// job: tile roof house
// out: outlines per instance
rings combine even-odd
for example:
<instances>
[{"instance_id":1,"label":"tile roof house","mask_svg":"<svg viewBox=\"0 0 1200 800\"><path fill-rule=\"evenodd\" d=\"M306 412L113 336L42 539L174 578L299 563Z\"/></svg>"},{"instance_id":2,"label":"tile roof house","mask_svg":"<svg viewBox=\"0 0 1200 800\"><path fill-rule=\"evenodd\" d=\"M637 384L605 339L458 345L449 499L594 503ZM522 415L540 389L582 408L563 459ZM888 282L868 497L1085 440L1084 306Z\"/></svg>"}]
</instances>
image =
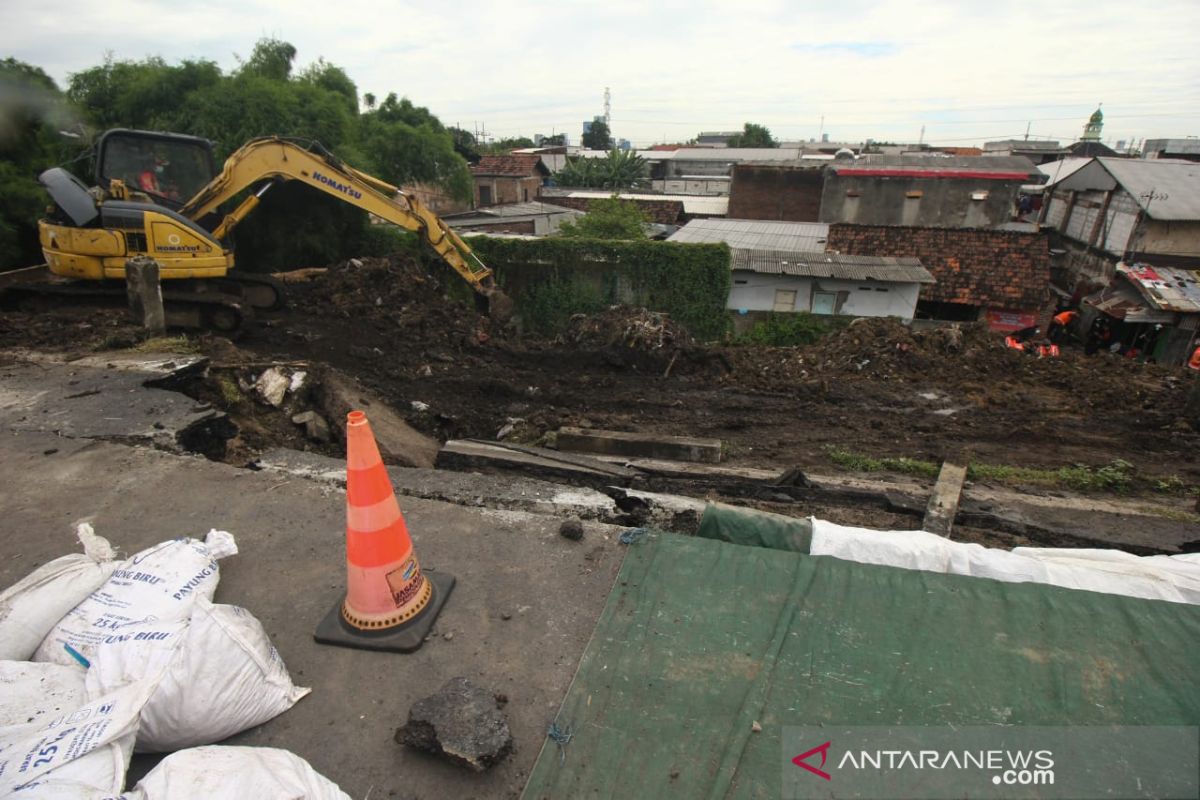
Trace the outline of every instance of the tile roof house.
<instances>
[{"instance_id":1,"label":"tile roof house","mask_svg":"<svg viewBox=\"0 0 1200 800\"><path fill-rule=\"evenodd\" d=\"M505 155L486 155L470 168L475 184L475 203L477 207L532 201L537 199L540 188L551 173L538 154L509 154Z\"/></svg>"}]
</instances>

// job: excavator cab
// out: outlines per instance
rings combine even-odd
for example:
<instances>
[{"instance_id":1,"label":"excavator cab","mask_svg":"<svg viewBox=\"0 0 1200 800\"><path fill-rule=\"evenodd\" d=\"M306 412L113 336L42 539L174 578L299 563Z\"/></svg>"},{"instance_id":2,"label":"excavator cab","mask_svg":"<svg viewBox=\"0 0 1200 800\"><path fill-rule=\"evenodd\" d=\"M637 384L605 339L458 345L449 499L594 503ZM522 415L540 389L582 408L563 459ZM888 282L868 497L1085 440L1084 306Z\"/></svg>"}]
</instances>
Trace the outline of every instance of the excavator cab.
<instances>
[{"instance_id":1,"label":"excavator cab","mask_svg":"<svg viewBox=\"0 0 1200 800\"><path fill-rule=\"evenodd\" d=\"M217 175L212 141L198 137L169 133L114 129L104 133L96 144L96 184L109 193L114 181L120 181L127 189L147 194L157 204L177 211Z\"/></svg>"}]
</instances>

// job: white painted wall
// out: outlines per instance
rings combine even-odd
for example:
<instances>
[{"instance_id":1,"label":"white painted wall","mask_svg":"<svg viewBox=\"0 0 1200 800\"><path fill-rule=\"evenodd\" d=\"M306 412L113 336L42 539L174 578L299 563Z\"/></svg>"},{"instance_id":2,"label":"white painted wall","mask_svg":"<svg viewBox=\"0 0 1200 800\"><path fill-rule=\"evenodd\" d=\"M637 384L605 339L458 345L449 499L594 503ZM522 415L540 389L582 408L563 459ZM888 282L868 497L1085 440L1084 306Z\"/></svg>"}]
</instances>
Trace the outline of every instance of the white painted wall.
<instances>
[{"instance_id":1,"label":"white painted wall","mask_svg":"<svg viewBox=\"0 0 1200 800\"><path fill-rule=\"evenodd\" d=\"M811 309L813 290L833 293L846 292L846 299L839 311L839 315L862 316L893 316L911 320L914 315L920 287L918 283L897 283L870 281L855 281L763 274L744 271L734 271L727 307L732 310L759 311L773 311L777 290L793 290L797 292L794 311L807 311Z\"/></svg>"}]
</instances>

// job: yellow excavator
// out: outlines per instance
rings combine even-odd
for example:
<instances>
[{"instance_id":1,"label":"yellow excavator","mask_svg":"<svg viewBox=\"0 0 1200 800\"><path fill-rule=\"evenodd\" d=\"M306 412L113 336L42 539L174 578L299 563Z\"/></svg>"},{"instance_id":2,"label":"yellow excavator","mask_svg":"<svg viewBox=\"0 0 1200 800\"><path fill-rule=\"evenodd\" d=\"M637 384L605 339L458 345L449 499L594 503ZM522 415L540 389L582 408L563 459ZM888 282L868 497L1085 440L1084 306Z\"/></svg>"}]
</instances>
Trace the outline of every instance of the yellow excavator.
<instances>
[{"instance_id":1,"label":"yellow excavator","mask_svg":"<svg viewBox=\"0 0 1200 800\"><path fill-rule=\"evenodd\" d=\"M512 303L495 285L492 272L475 256L468 245L433 212L395 186L350 167L316 143L273 137L254 139L231 155L217 174L210 140L183 134L117 129L104 132L95 145L96 187L90 189L64 168L51 168L38 177L53 201L48 218L39 221L40 242L51 274L73 280L9 287L5 295L64 295L85 299L105 296L124 297L125 262L140 255L158 261L169 325L233 331L242 327L254 308L280 308L283 304L282 287L271 278L234 269L234 252L227 243L231 231L257 207L262 196L277 183L296 180L417 234L485 300L493 318L506 319ZM244 199L223 216L218 208L244 193Z\"/></svg>"}]
</instances>

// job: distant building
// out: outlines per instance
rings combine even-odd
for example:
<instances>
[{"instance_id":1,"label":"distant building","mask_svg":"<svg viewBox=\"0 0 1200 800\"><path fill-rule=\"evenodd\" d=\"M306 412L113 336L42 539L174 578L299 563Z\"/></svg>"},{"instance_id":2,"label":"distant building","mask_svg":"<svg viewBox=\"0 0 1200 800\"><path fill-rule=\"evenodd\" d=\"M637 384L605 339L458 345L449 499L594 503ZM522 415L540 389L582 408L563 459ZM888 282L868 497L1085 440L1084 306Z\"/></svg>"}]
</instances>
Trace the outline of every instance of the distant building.
<instances>
[{"instance_id":1,"label":"distant building","mask_svg":"<svg viewBox=\"0 0 1200 800\"><path fill-rule=\"evenodd\" d=\"M668 239L679 243L725 242L731 247L732 284L726 307L740 313L734 317L735 329L746 329L770 313L806 312L815 314L857 316L891 316L912 320L921 286L935 281L918 259L844 255L825 251L829 226L818 223L793 223L719 219L692 220Z\"/></svg>"},{"instance_id":2,"label":"distant building","mask_svg":"<svg viewBox=\"0 0 1200 800\"><path fill-rule=\"evenodd\" d=\"M636 203L651 223L666 225L681 225L692 219L703 217L724 217L728 208L728 197L642 193L623 190L617 193L620 198ZM614 194L611 190L543 187L541 197L544 201L586 212L592 201L609 198Z\"/></svg>"},{"instance_id":3,"label":"distant building","mask_svg":"<svg viewBox=\"0 0 1200 800\"><path fill-rule=\"evenodd\" d=\"M794 221L819 221L824 178L823 164L816 166L754 163L734 165L729 194L729 219Z\"/></svg>"},{"instance_id":4,"label":"distant building","mask_svg":"<svg viewBox=\"0 0 1200 800\"><path fill-rule=\"evenodd\" d=\"M1148 139L1143 143L1142 152L1142 157L1146 159L1176 159L1200 162L1200 138L1191 137L1183 139Z\"/></svg>"},{"instance_id":5,"label":"distant building","mask_svg":"<svg viewBox=\"0 0 1200 800\"><path fill-rule=\"evenodd\" d=\"M1106 315L1114 335L1112 343L1125 350L1136 348L1140 357L1153 359L1161 364L1184 364L1197 345L1197 332L1200 328L1200 272L1178 268L1158 267L1146 263L1116 264L1113 279L1100 290L1084 298L1082 306L1087 317L1097 314Z\"/></svg>"},{"instance_id":6,"label":"distant building","mask_svg":"<svg viewBox=\"0 0 1200 800\"><path fill-rule=\"evenodd\" d=\"M1100 142L1103 125L1103 115L1101 109L1097 107L1097 110L1092 114L1084 128L1083 132L1080 138L1080 142Z\"/></svg>"},{"instance_id":7,"label":"distant building","mask_svg":"<svg viewBox=\"0 0 1200 800\"><path fill-rule=\"evenodd\" d=\"M541 186L551 173L538 154L484 155L478 163L470 168L475 184L475 206L480 207L525 202L537 199Z\"/></svg>"},{"instance_id":8,"label":"distant building","mask_svg":"<svg viewBox=\"0 0 1200 800\"><path fill-rule=\"evenodd\" d=\"M1019 157L955 157L931 155L913 156L866 155L854 160L834 160L826 170L820 210L820 221L880 225L895 225L962 228L995 228L1012 221L1021 185L1041 181L1041 175L1027 158Z\"/></svg>"},{"instance_id":9,"label":"distant building","mask_svg":"<svg viewBox=\"0 0 1200 800\"><path fill-rule=\"evenodd\" d=\"M1041 215L1041 224L1057 231L1057 239L1067 251L1069 283L1081 278L1106 282L1111 279L1117 261L1143 261L1159 266L1200 267L1200 165L1188 161L1157 159L1094 158L1079 166L1078 162L1064 163L1069 172L1050 186Z\"/></svg>"},{"instance_id":10,"label":"distant building","mask_svg":"<svg viewBox=\"0 0 1200 800\"><path fill-rule=\"evenodd\" d=\"M983 157L1019 156L1027 158L1035 165L1058 160L1068 155L1068 150L1057 141L1009 139L1005 140L986 142L983 148Z\"/></svg>"},{"instance_id":11,"label":"distant building","mask_svg":"<svg viewBox=\"0 0 1200 800\"><path fill-rule=\"evenodd\" d=\"M732 172L736 165L748 163L763 164L789 164L793 166L807 166L822 165L830 159L826 156L803 157L800 148L710 148L687 147L671 150L644 150L638 152L649 164L651 185L655 190L676 193L695 193L729 195Z\"/></svg>"},{"instance_id":12,"label":"distant building","mask_svg":"<svg viewBox=\"0 0 1200 800\"><path fill-rule=\"evenodd\" d=\"M441 215L448 225L458 233L479 232L491 234L513 234L545 236L555 233L564 221L573 220L583 215L581 211L552 204L535 201L493 206L454 213Z\"/></svg>"},{"instance_id":13,"label":"distant building","mask_svg":"<svg viewBox=\"0 0 1200 800\"><path fill-rule=\"evenodd\" d=\"M696 139L696 145L706 147L726 147L729 140L737 136L741 135L742 131L734 131L730 132L701 132Z\"/></svg>"}]
</instances>

